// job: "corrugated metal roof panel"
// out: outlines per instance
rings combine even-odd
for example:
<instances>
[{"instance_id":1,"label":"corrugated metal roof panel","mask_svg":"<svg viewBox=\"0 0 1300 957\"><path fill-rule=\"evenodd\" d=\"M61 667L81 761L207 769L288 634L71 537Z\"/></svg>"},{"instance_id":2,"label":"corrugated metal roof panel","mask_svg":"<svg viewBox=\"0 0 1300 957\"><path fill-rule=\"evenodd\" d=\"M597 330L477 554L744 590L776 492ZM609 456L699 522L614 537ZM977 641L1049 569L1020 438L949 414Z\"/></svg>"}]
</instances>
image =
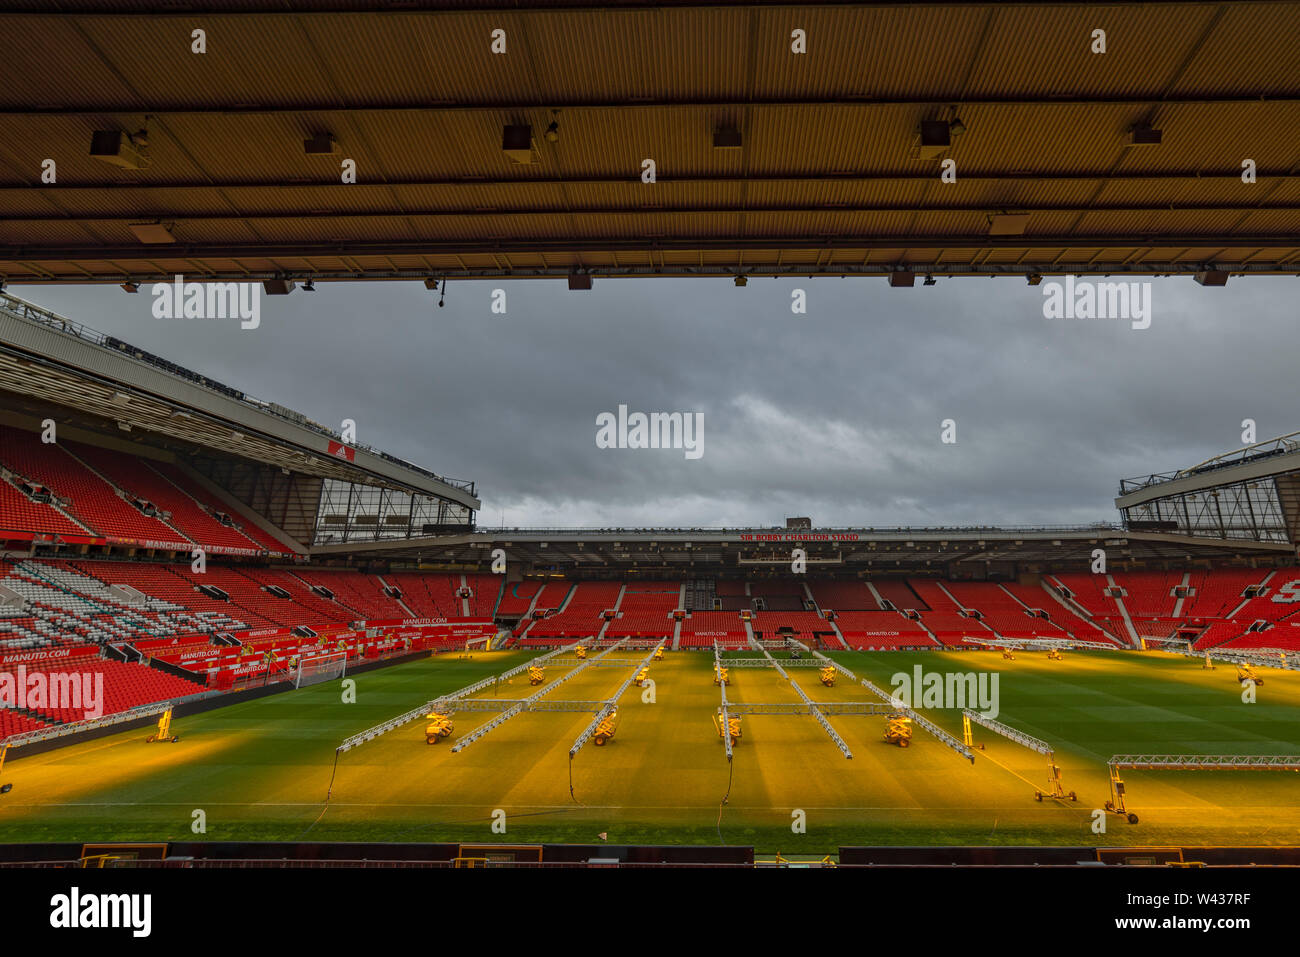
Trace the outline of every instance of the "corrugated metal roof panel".
<instances>
[{"instance_id":1,"label":"corrugated metal roof panel","mask_svg":"<svg viewBox=\"0 0 1300 957\"><path fill-rule=\"evenodd\" d=\"M1295 4L1223 4L1221 20L1171 89L1175 94L1211 91L1254 94L1293 92L1296 77L1300 75L1300 17Z\"/></svg>"},{"instance_id":2,"label":"corrugated metal roof panel","mask_svg":"<svg viewBox=\"0 0 1300 957\"><path fill-rule=\"evenodd\" d=\"M260 17L207 13L209 53L190 53L188 15L112 17L136 3L85 0L105 15L0 17L0 56L10 68L0 95L0 135L7 161L0 173L0 217L9 217L0 275L34 278L42 250L61 245L60 278L148 263L126 226L135 216L169 221L197 259L235 270L294 261L306 268L334 269L338 263L420 263L420 241L455 241L489 264L560 263L596 240L615 246L607 261L619 263L659 237L700 242L692 254L785 262L783 253L725 248L767 235L824 244L822 263L847 262L840 246L860 237L900 234L916 257L949 258L944 240L987 228L986 213L1021 208L1031 213L1022 254L1110 264L1128 236L1150 235L1136 258L1154 258L1156 249L1262 233L1243 261L1284 267L1296 254L1271 252L1295 227L1294 210L1256 208L1300 203L1300 177L1242 185L1234 174L1247 154L1267 172L1295 169L1300 131L1300 4L997 5L663 6L656 9L483 9L471 0L442 12L318 14L319 2ZM124 171L87 156L92 131L143 127L148 108L151 163L145 170ZM919 123L957 115L966 126L947 153L957 163L957 184L939 183L940 161L914 159ZM515 165L500 150L503 125L528 122L537 141L533 164ZM1259 94L1289 96L1289 101L1251 104L1165 102L1163 97ZM1165 133L1159 147L1127 149L1130 127L1146 118ZM337 153L307 157L301 140L318 131L334 134ZM729 123L743 132L743 149L715 151L710 134ZM1057 97L1150 97L1155 103L1051 103ZM39 185L40 163L51 156L59 162L56 189ZM488 51L492 23L507 29L508 55ZM1093 26L1108 30L1108 53L1086 52ZM808 30L807 54L789 52L789 31ZM356 160L359 185L338 182L343 159ZM640 184L641 162L657 162L659 183ZM1070 250L1072 230L1083 243L1110 239L1102 249ZM251 9L231 0L214 0L209 11ZM980 105L978 97L1049 101ZM555 144L542 135L553 116L560 126ZM103 246L101 267L84 252Z\"/></svg>"},{"instance_id":3,"label":"corrugated metal roof panel","mask_svg":"<svg viewBox=\"0 0 1300 957\"><path fill-rule=\"evenodd\" d=\"M165 17L151 18L78 17L77 28L113 67L113 73L125 76L145 107L156 107L182 100L202 106L229 106L240 103L303 102L323 106L333 103L329 80L303 42L302 30L292 17L269 17L249 23L248 18L224 19L220 17L183 21ZM96 103L116 102L100 89L84 85L73 101L89 98ZM208 53L192 53L191 31L198 26L207 30ZM73 63L73 70L90 69L88 80L94 77L95 64Z\"/></svg>"},{"instance_id":4,"label":"corrugated metal roof panel","mask_svg":"<svg viewBox=\"0 0 1300 957\"><path fill-rule=\"evenodd\" d=\"M1018 4L999 9L967 91L968 95L1008 95L1027 88L1038 90L1046 98L1075 94L1142 96L1162 92L1215 14L1211 4L1180 7L1176 15L1152 6ZM1106 53L1092 53L1093 30L1106 32Z\"/></svg>"},{"instance_id":5,"label":"corrugated metal roof panel","mask_svg":"<svg viewBox=\"0 0 1300 957\"><path fill-rule=\"evenodd\" d=\"M756 95L776 96L795 89L823 97L856 96L881 98L904 95L934 96L943 99L959 86L976 51L988 9L971 6L956 9L919 5L899 5L893 8L833 8L811 5L806 9L763 10L757 14L756 47ZM790 53L790 31L797 27L806 30L808 54L797 55Z\"/></svg>"}]
</instances>

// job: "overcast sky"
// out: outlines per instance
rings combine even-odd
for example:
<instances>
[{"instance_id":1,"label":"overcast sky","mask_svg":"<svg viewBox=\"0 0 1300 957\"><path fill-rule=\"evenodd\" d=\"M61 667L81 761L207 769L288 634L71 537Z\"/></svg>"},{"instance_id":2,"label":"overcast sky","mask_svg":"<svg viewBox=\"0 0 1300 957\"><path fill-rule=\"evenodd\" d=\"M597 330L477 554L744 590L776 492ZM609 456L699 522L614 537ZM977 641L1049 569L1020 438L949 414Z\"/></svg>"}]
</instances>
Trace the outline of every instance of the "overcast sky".
<instances>
[{"instance_id":1,"label":"overcast sky","mask_svg":"<svg viewBox=\"0 0 1300 957\"><path fill-rule=\"evenodd\" d=\"M20 287L9 291L260 398L281 403L335 428L347 417L358 422L358 440L448 475L477 481L485 526L777 525L787 516L808 515L819 525L1080 524L1117 519L1113 501L1119 478L1189 466L1241 444L1242 419L1255 419L1260 440L1300 428L1300 279L1234 277L1226 288L1202 288L1187 277L1152 281L1152 326L1138 331L1126 320L1044 319L1042 290L1015 279L940 279L936 286L891 290L883 279L752 280L744 289L720 279L605 279L588 292L570 292L563 281L452 281L443 308L420 283L320 283L316 292L263 298L261 328L241 331L236 320L155 320L147 284L133 297L112 286ZM704 455L692 461L679 450L600 449L595 442L597 416L624 403L631 411L704 413ZM807 316L791 314L791 290L807 289ZM491 313L492 290L506 290L506 316ZM941 442L941 422L956 421L956 444Z\"/></svg>"}]
</instances>

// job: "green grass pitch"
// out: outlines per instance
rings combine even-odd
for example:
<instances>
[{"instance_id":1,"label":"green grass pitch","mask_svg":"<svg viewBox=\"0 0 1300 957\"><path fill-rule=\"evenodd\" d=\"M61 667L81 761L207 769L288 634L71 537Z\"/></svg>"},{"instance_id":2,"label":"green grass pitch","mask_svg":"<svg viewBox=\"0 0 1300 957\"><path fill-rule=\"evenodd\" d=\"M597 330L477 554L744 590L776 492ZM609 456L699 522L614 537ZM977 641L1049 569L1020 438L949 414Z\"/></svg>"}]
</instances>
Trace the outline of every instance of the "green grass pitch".
<instances>
[{"instance_id":1,"label":"green grass pitch","mask_svg":"<svg viewBox=\"0 0 1300 957\"><path fill-rule=\"evenodd\" d=\"M347 736L527 659L523 652L432 658L356 675L356 703L343 703L337 681L177 719L178 744L146 744L147 728L8 762L0 776L15 787L0 799L0 841L329 840L340 841L595 842L603 831L611 843L752 844L765 853L823 854L849 844L1248 845L1300 843L1300 780L1293 771L1125 771L1134 825L1107 814L1105 834L1093 833L1094 811L1108 799L1107 758L1116 753L1300 754L1300 673L1266 670L1256 703L1244 704L1231 666L1204 671L1201 660L1151 652L1069 652L1061 663L1031 651L1005 662L997 652L846 653L835 656L858 675L888 689L893 674L920 664L926 671L993 672L1000 674L1000 720L1054 745L1065 788L1078 793L1078 803L1033 799L1046 780L1046 759L976 726L977 755L973 765L919 729L906 750L883 741L884 717L839 716L829 719L854 753L848 761L809 716L748 716L730 769L710 719L719 702L710 653L672 652L651 667L657 701L647 704L634 686L623 696L618 734L605 748L588 744L569 767L568 750L591 716L573 713L524 713L454 755L448 742L427 746L418 720L341 756L329 804L325 802L337 744ZM728 696L735 702L798 702L796 692L771 670L732 668ZM589 700L610 696L631 669L591 667L551 692L558 699ZM835 688L821 687L815 668L788 671L815 701L877 700L841 676ZM926 715L960 738L960 713L931 708ZM495 715L463 712L456 716L457 738ZM520 676L494 696L522 697L536 690ZM505 811L505 835L492 830L496 810ZM791 830L796 810L807 819L804 834ZM207 831L194 832L195 812L202 812Z\"/></svg>"}]
</instances>

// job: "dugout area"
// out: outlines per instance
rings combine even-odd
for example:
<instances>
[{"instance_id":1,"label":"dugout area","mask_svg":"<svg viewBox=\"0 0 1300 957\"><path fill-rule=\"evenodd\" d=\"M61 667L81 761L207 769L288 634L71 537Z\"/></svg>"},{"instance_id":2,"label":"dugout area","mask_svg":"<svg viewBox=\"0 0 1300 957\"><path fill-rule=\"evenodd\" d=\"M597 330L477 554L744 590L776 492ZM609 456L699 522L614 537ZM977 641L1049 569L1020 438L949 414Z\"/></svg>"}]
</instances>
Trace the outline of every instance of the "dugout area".
<instances>
[{"instance_id":1,"label":"dugout area","mask_svg":"<svg viewBox=\"0 0 1300 957\"><path fill-rule=\"evenodd\" d=\"M3 775L15 788L0 800L0 842L59 841L72 835L100 841L286 840L559 843L676 843L752 845L764 852L828 854L845 845L1027 844L1031 845L1292 844L1300 842L1300 782L1293 771L1125 771L1128 805L1142 815L1138 826L1107 814L1105 834L1093 832L1093 812L1107 801L1111 755L1147 752L1295 754L1300 674L1271 670L1255 704L1244 704L1232 672L1202 669L1199 660L1156 652L1070 652L1062 662L1031 651L1006 662L999 652L837 653L836 661L882 688L911 668L999 673L1000 721L1053 745L1065 785L1079 801L1034 800L1046 772L1042 755L976 726L973 763L920 729L905 750L885 742L883 716L846 714L827 718L853 754L848 760L809 714L748 714L730 766L711 719L719 700L711 653L671 652L650 667L655 703L642 703L642 689L630 685L620 699L618 734L603 748L588 743L573 757L571 798L569 752L593 713L524 711L454 754L452 747L497 713L462 711L451 741L427 745L422 721L412 721L340 756L329 802L325 801L338 741L428 701L527 662L532 654L505 652L431 658L357 675L357 703L342 705L337 681L252 701L178 720L179 743L162 748L146 744L147 732L131 731L8 762ZM799 694L772 669L731 667L728 701L799 704ZM633 669L587 667L546 694L545 700L596 701L612 696ZM817 669L786 669L812 701L879 701L864 687L841 676L832 689L819 683ZM478 696L520 700L538 691L523 674ZM961 712L926 708L924 715L960 739ZM545 688L573 666L548 667ZM806 833L790 828L796 809L806 815ZM505 834L492 831L496 810L505 812ZM196 810L203 812L204 833L195 832ZM641 650L612 653L639 660Z\"/></svg>"}]
</instances>

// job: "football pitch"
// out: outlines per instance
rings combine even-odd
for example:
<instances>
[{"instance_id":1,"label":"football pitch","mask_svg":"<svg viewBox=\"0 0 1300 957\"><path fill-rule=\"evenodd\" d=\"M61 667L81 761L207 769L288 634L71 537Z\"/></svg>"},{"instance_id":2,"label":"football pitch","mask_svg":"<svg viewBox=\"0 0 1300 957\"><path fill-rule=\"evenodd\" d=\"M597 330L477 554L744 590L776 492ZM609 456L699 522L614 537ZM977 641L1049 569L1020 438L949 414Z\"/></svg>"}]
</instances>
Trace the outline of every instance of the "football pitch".
<instances>
[{"instance_id":1,"label":"football pitch","mask_svg":"<svg viewBox=\"0 0 1300 957\"><path fill-rule=\"evenodd\" d=\"M176 719L177 744L148 744L145 728L7 762L0 777L14 788L0 799L0 842L321 840L510 843L568 842L738 844L790 854L832 854L840 845L1255 845L1300 843L1300 780L1293 771L1124 771L1128 807L1141 818L1136 826L1113 814L1095 814L1110 797L1106 761L1115 754L1300 754L1300 673L1262 669L1257 701L1245 704L1232 665L1205 670L1198 659L1153 652L1068 652L1062 662L1025 650L1008 662L997 652L839 653L836 660L889 691L896 673L984 672L998 675L999 721L1053 745L1064 788L1079 800L1034 799L1047 782L1047 758L976 725L973 764L918 727L905 750L884 741L884 715L832 715L828 720L853 753L849 761L810 715L747 715L730 766L711 719L720 701L711 653L672 651L651 666L653 704L633 685L621 699L618 734L603 748L588 742L570 764L569 751L591 713L525 711L454 754L450 746L498 714L458 711L453 739L429 746L418 719L341 755L335 768L335 749L344 738L527 660L529 653L499 652L431 658L355 675L356 702L346 704L337 681ZM743 703L798 704L799 694L772 669L731 668L728 700ZM545 700L607 699L629 676L631 667L587 668L550 692ZM869 691L841 675L833 688L821 686L816 668L790 668L788 674L814 701L879 702ZM958 738L963 734L959 710L926 707L921 713ZM519 699L538 691L521 675L482 696ZM548 685L571 669L554 665L545 673Z\"/></svg>"}]
</instances>

